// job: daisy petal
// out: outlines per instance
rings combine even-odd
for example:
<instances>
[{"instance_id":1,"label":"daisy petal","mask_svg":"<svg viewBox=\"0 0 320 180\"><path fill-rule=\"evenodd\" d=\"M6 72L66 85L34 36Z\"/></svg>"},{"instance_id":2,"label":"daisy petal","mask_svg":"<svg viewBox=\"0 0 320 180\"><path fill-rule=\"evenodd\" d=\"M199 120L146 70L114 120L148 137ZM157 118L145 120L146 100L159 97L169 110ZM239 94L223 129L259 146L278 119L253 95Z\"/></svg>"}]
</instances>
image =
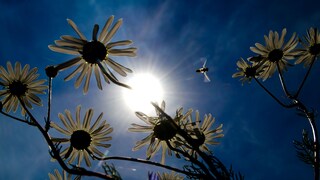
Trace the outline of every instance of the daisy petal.
<instances>
[{"instance_id":1,"label":"daisy petal","mask_svg":"<svg viewBox=\"0 0 320 180\"><path fill-rule=\"evenodd\" d=\"M106 47L107 49L111 49L112 47L119 46L124 46L129 45L133 43L131 40L122 40L124 41L119 41L108 43Z\"/></svg>"},{"instance_id":2,"label":"daisy petal","mask_svg":"<svg viewBox=\"0 0 320 180\"><path fill-rule=\"evenodd\" d=\"M71 19L67 19L68 23L75 31L79 36L81 39L86 41L86 38L85 37L80 31L76 25Z\"/></svg>"},{"instance_id":3,"label":"daisy petal","mask_svg":"<svg viewBox=\"0 0 320 180\"><path fill-rule=\"evenodd\" d=\"M105 44L111 40L111 39L114 35L121 25L122 23L122 19L119 19L116 23L108 33L104 39L100 41L104 44Z\"/></svg>"},{"instance_id":4,"label":"daisy petal","mask_svg":"<svg viewBox=\"0 0 320 180\"><path fill-rule=\"evenodd\" d=\"M66 47L62 47L53 45L49 45L48 48L53 51L61 53L74 55L78 55L80 54L79 51L71 48Z\"/></svg>"},{"instance_id":5,"label":"daisy petal","mask_svg":"<svg viewBox=\"0 0 320 180\"><path fill-rule=\"evenodd\" d=\"M105 40L105 37L107 34L108 29L112 23L114 19L114 16L110 16L104 26L101 33L100 34L98 38L98 42L99 41L101 42L104 38Z\"/></svg>"}]
</instances>

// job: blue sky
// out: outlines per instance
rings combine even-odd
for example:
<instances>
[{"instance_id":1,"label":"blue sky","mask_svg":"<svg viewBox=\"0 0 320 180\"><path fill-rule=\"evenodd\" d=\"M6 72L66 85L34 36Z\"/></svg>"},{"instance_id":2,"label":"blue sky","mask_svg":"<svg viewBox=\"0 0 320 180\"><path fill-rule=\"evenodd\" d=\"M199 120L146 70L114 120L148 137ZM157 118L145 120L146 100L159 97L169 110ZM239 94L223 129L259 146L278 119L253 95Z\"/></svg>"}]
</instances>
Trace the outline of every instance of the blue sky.
<instances>
[{"instance_id":1,"label":"blue sky","mask_svg":"<svg viewBox=\"0 0 320 180\"><path fill-rule=\"evenodd\" d=\"M66 18L72 19L87 37L91 36L94 23L102 26L111 14L117 19L122 17L124 21L114 40L131 39L139 50L136 58L121 58L121 63L132 69L135 73L148 72L159 78L165 91L164 99L167 104L167 112L172 115L178 107L198 109L201 115L209 113L216 117L217 123L223 123L225 136L219 145L211 148L228 168L232 163L233 168L243 173L247 179L311 179L313 175L312 168L298 160L292 143L293 139L300 139L302 128L309 129L307 119L297 116L295 110L284 109L273 100L254 82L249 85L242 86L238 79L231 79L232 74L236 72L236 61L241 57L246 58L253 55L249 48L257 42L263 43L263 36L271 30L281 31L284 27L288 29L287 39L294 31L301 37L309 27L319 27L320 18L319 1L314 0L278 1L213 1L209 0L197 1L164 1L156 0L150 1L108 0L72 1L27 1L23 0L9 1L0 0L0 32L2 40L0 44L0 65L4 66L7 61L16 61L38 67L42 78L46 78L44 68L48 65L58 64L71 58L71 56L56 53L49 50L47 46L63 35L76 35L67 23ZM135 152L130 151L135 142L145 136L134 133L128 133L127 129L132 122L141 122L126 106L121 93L122 88L114 85L104 85L103 92L91 86L87 95L83 96L81 88L74 89L74 79L64 83L63 79L70 71L61 73L53 82L52 118L58 121L57 114L67 108L73 111L79 103L85 108L93 107L97 115L104 111L104 117L114 128L112 146L109 150L109 155L131 156L145 159L145 149ZM58 167L56 163L50 162L47 145L39 132L34 128L9 119L0 115L0 164L0 179L48 179L47 173ZM319 63L317 63L301 94L301 98L308 106L319 110L320 97L319 92ZM140 179L146 177L146 171L156 169L139 164L118 161L114 163L125 179ZM298 65L285 74L288 79L289 87L294 90L307 70ZM202 65L200 59L207 58L208 74L211 79L211 83L204 83L201 75L195 73L195 69ZM280 97L283 97L277 75L266 81L266 85ZM46 106L34 110L41 123L46 113ZM179 167L184 161L167 158L168 162ZM47 96L42 96L44 104ZM154 160L160 160L158 155ZM120 80L126 81L126 77Z\"/></svg>"}]
</instances>

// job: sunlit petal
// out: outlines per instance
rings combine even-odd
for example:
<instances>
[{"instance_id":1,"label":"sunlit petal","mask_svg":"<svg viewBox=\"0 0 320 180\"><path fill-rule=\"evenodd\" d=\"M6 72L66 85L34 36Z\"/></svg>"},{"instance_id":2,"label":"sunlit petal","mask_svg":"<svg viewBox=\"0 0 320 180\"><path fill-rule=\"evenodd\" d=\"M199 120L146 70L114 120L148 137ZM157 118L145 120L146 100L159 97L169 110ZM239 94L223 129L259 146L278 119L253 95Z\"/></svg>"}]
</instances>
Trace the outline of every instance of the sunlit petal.
<instances>
[{"instance_id":1,"label":"sunlit petal","mask_svg":"<svg viewBox=\"0 0 320 180\"><path fill-rule=\"evenodd\" d=\"M121 25L122 23L122 19L119 19L116 23L110 30L107 34L105 38L102 40L101 40L103 44L105 44L111 40L111 39L114 35Z\"/></svg>"},{"instance_id":2,"label":"sunlit petal","mask_svg":"<svg viewBox=\"0 0 320 180\"><path fill-rule=\"evenodd\" d=\"M86 166L91 166L89 156L93 155L101 157L105 155L95 147L108 148L112 145L104 143L113 139L111 136L107 136L114 130L105 121L98 126L98 125L102 118L102 112L99 116L94 123L94 125L90 128L91 121L93 117L94 111L93 109L88 109L83 118L81 122L80 118L80 114L81 106L77 106L75 114L76 118L73 118L69 110L65 110L66 117L60 113L58 117L61 121L66 127L66 129L63 129L51 121L52 127L61 133L68 136L67 138L59 138L53 137L52 140L57 143L60 143L64 145L69 145L69 147L66 147L65 150L60 153L61 157L63 155L67 159L68 163L72 163L76 160L77 166L80 166L84 158Z\"/></svg>"},{"instance_id":3,"label":"sunlit petal","mask_svg":"<svg viewBox=\"0 0 320 180\"><path fill-rule=\"evenodd\" d=\"M67 19L67 20L71 27L72 27L82 40L86 40L85 36L82 34L76 25L71 19Z\"/></svg>"},{"instance_id":4,"label":"sunlit petal","mask_svg":"<svg viewBox=\"0 0 320 180\"><path fill-rule=\"evenodd\" d=\"M102 87L100 75L100 71L102 71L103 77L106 83L112 82L117 85L124 87L130 88L129 86L118 81L117 77L108 69L111 68L117 73L122 76L126 76L128 72L132 73L132 70L114 61L110 61L111 56L126 56L131 57L136 56L136 52L137 48L133 47L127 47L123 49L112 49L119 46L125 46L133 44L131 40L122 40L113 42L109 42L118 30L122 23L122 19L120 19L111 27L115 16L111 16L107 21L99 35L98 36L99 25L94 25L92 32L92 41L88 41L81 32L78 27L71 19L67 19L69 24L80 38L73 37L68 35L61 36L60 39L55 41L55 45L49 45L48 47L53 51L66 54L76 55L78 56L66 62L64 62L54 67L58 71L67 69L70 67L78 64L79 66L65 78L66 81L70 80L80 73L75 82L75 86L77 89L85 78L83 89L84 95L88 92L90 84L91 74L93 70L97 84L98 88L102 90ZM103 63L103 67L99 65Z\"/></svg>"}]
</instances>

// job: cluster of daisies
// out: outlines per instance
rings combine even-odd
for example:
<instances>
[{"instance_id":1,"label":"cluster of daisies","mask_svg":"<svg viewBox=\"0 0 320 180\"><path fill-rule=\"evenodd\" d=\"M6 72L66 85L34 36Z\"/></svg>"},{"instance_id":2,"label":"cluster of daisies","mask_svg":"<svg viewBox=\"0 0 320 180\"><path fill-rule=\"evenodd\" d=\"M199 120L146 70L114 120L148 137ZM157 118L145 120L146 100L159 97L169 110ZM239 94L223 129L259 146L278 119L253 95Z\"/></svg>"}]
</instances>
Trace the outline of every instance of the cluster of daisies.
<instances>
[{"instance_id":1,"label":"cluster of daisies","mask_svg":"<svg viewBox=\"0 0 320 180\"><path fill-rule=\"evenodd\" d=\"M170 157L172 154L172 149L178 149L183 152L188 153L192 157L197 157L197 152L193 149L199 149L204 152L211 154L212 153L207 145L216 145L220 143L216 139L223 137L222 131L222 124L221 124L215 128L212 128L215 121L211 114L205 115L203 119L200 119L199 113L197 110L195 113L195 118L192 118L192 114L193 110L189 109L186 113L183 113L183 108L176 109L176 115L172 118L165 113L165 102L163 101L160 107L155 103L153 104L156 108L156 116L149 116L141 112L136 112L137 117L142 120L146 124L142 125L133 123L131 128L129 128L129 131L134 132L142 132L149 133L149 135L136 143L135 147L132 149L135 151L146 145L148 146L146 154L148 160L155 155L157 151L159 151L162 146L161 164L165 164L165 156L167 152ZM186 141L186 135L194 140L192 145L198 147L192 147L189 142ZM176 150L175 154L179 157ZM186 132L186 134L180 132Z\"/></svg>"},{"instance_id":2,"label":"cluster of daisies","mask_svg":"<svg viewBox=\"0 0 320 180\"><path fill-rule=\"evenodd\" d=\"M56 40L54 45L49 45L49 49L56 52L67 54L76 55L76 57L57 65L46 67L46 73L49 79L53 78L61 71L77 66L65 79L66 81L78 76L75 82L75 87L78 88L84 82L83 89L84 94L88 92L91 76L94 73L98 88L102 90L101 77L107 83L111 82L122 87L130 88L129 86L120 82L115 75L114 72L122 76L132 72L132 70L118 63L112 59L112 56L123 56L132 57L136 56L136 47L117 48L120 46L127 46L132 44L132 40L126 40L111 42L112 38L122 24L122 19L120 19L113 25L114 16L111 16L106 22L98 36L99 26L94 24L92 36L92 40L88 41L73 21L69 19L67 21L79 37L65 35L61 36L60 40ZM129 131L149 133L147 137L137 142L133 150L137 150L144 146L148 146L146 154L148 160L152 158L159 150L162 146L161 164L165 164L165 157L166 151L170 156L176 148L186 153L191 157L196 157L197 153L190 144L186 143L183 136L178 132L182 131L186 132L187 136L193 139L197 149L208 153L212 153L207 145L215 145L219 143L215 139L223 137L222 130L222 124L212 129L215 120L210 114L206 115L201 119L198 111L195 111L195 118L192 118L193 109L189 109L185 114L182 107L176 111L176 116L172 118L165 113L165 102L163 101L160 106L153 104L156 108L156 117L148 116L141 112L136 112L137 117L144 121L145 125L133 124ZM91 159L101 158L105 157L104 149L112 146L108 142L113 138L109 135L113 130L104 118L101 112L93 122L94 110L91 109L86 110L84 116L81 115L81 105L76 108L74 115L67 108L64 113L59 113L58 116L61 122L50 122L50 127L61 133L63 137L51 137L52 142L60 146L58 150L62 158L68 163L81 167L83 160L86 166L91 167ZM38 68L30 69L29 65L22 66L18 61L13 65L7 61L6 68L0 65L0 112L4 114L15 112L20 109L23 116L30 116L28 109L32 109L33 105L42 106L41 98L37 96L44 94L48 87L45 83L44 79L39 80ZM49 174L50 179L69 179L72 178L64 172L62 176L57 169L53 174ZM178 175L166 173L158 176L183 178Z\"/></svg>"},{"instance_id":3,"label":"cluster of daisies","mask_svg":"<svg viewBox=\"0 0 320 180\"><path fill-rule=\"evenodd\" d=\"M250 57L245 61L242 57L237 63L239 72L235 73L232 77L241 77L242 83L249 82L253 79L260 79L265 80L269 78L277 71L280 73L287 70L288 66L293 66L288 62L294 60L296 64L304 63L304 66L311 66L314 62L320 55L320 34L317 28L311 28L307 30L307 34L301 39L298 38L295 32L287 42L285 42L285 35L287 34L287 30L284 28L281 33L281 37L277 31L270 31L268 36L264 35L265 45L259 43L255 43L255 47L250 47L252 52L256 53L256 56ZM300 48L297 47L300 41L302 47Z\"/></svg>"},{"instance_id":4,"label":"cluster of daisies","mask_svg":"<svg viewBox=\"0 0 320 180\"><path fill-rule=\"evenodd\" d=\"M99 25L94 25L92 36L92 40L88 41L73 21L68 18L68 22L79 37L65 35L61 36L60 40L56 40L54 45L49 45L50 50L66 54L77 55L72 59L57 65L48 67L46 71L49 78L53 78L61 71L77 66L64 80L68 81L78 75L74 86L78 88L83 83L83 92L88 93L91 76L94 72L97 87L102 90L101 77L107 83L111 82L122 87L130 88L129 86L120 82L113 72L125 77L132 70L114 61L111 56L120 56L135 57L137 48L133 47L117 48L121 46L128 46L132 44L132 40L126 40L111 42L112 38L120 27L122 23L122 19L117 20L113 26L114 17L112 15L106 22L99 35ZM171 156L174 152L178 158L182 152L184 156L196 158L199 150L208 154L212 153L207 145L216 145L220 143L216 139L223 137L221 124L213 128L215 121L211 114L206 114L201 119L198 111L193 114L192 108L184 113L182 108L177 109L174 117L168 116L165 112L165 102L163 101L160 106L154 102L156 116L149 116L141 112L136 112L137 117L146 124L132 124L128 131L148 133L146 137L136 143L132 150L138 150L147 145L146 154L147 159L152 158L162 148L160 163L165 164L165 154ZM249 82L253 79L268 79L277 71L286 71L290 60L296 59L295 64L304 63L305 66L311 66L320 54L320 34L316 28L310 28L303 40L299 41L295 33L285 42L286 29L282 30L281 37L277 31L270 31L268 36L264 35L265 45L256 42L255 47L249 47L256 55L245 60L241 58L237 63L239 72L235 73L232 77L241 77L242 82ZM83 160L87 166L91 166L91 159L106 157L101 149L110 147L109 141L113 138L109 134L114 130L103 118L103 112L92 122L94 110L89 108L81 119L81 105L76 108L75 116L68 110L58 115L61 123L50 122L51 127L61 133L65 137L50 137L54 143L64 145L60 150L60 156L70 164L81 165ZM29 65L22 66L18 61L13 65L7 61L6 68L0 65L0 107L1 113L16 112L19 108L23 117L28 113L26 108L32 109L32 105L42 106L41 100L38 95L44 94L48 87L43 79L38 80L37 68L30 69ZM55 175L49 174L50 179L70 179L63 173L64 178L55 169ZM192 139L192 143L186 141L186 136ZM302 48L296 48L301 41Z\"/></svg>"}]
</instances>

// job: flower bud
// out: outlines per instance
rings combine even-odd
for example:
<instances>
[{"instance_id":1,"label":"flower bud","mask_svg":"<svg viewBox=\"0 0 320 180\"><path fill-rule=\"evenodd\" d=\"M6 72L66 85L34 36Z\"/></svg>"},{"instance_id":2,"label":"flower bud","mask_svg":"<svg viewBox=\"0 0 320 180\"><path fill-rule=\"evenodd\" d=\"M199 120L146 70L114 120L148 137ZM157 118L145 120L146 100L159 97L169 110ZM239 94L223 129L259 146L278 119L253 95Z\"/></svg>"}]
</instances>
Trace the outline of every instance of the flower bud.
<instances>
[{"instance_id":1,"label":"flower bud","mask_svg":"<svg viewBox=\"0 0 320 180\"><path fill-rule=\"evenodd\" d=\"M45 68L46 74L48 77L52 78L56 77L57 73L58 75L58 70L53 66L49 66Z\"/></svg>"}]
</instances>

